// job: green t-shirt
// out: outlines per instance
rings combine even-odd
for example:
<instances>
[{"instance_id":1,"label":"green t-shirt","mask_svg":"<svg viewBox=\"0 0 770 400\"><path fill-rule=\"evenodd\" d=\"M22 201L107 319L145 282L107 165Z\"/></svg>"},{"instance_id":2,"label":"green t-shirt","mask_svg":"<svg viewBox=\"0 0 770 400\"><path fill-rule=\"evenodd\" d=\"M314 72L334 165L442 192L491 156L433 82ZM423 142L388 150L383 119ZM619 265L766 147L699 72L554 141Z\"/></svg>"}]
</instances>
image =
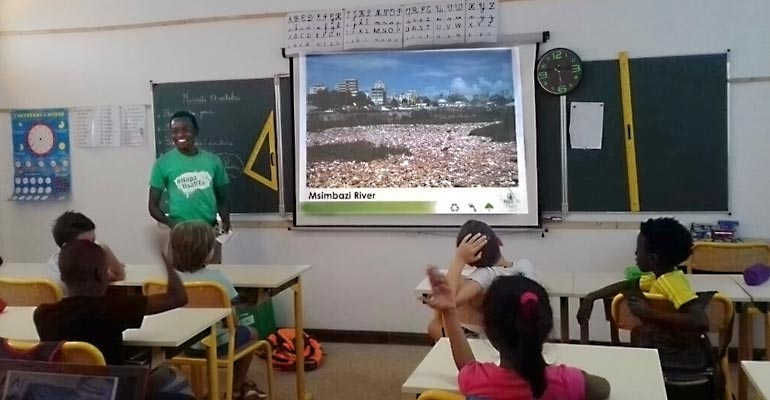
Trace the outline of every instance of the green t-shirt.
<instances>
[{"instance_id":1,"label":"green t-shirt","mask_svg":"<svg viewBox=\"0 0 770 400\"><path fill-rule=\"evenodd\" d=\"M203 220L212 224L216 223L217 207L216 197L214 189L228 184L229 180L222 160L215 154L199 149L197 154L193 156L187 156L175 149L166 153L156 160L151 173L150 186L166 192L168 199L168 214L170 219L175 222L179 222L191 220Z\"/></svg>"}]
</instances>

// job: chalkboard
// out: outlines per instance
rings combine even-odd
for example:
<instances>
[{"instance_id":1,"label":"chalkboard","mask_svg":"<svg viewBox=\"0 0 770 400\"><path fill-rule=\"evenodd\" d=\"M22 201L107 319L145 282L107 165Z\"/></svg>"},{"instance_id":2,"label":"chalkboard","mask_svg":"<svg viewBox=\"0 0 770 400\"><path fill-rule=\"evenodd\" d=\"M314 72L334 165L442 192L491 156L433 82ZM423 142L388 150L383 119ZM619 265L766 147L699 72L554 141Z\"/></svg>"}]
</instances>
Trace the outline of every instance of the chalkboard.
<instances>
[{"instance_id":1,"label":"chalkboard","mask_svg":"<svg viewBox=\"0 0 770 400\"><path fill-rule=\"evenodd\" d=\"M200 131L196 142L200 148L218 154L224 162L231 181L229 192L232 213L279 213L279 192L277 148L277 138L275 132L275 86L273 78L261 79L160 83L153 83L153 107L155 123L156 155L160 156L173 148L168 128L170 116L176 111L187 110L196 115Z\"/></svg>"},{"instance_id":2,"label":"chalkboard","mask_svg":"<svg viewBox=\"0 0 770 400\"><path fill-rule=\"evenodd\" d=\"M630 59L630 66L641 211L728 211L727 158L727 93L726 54ZM569 118L570 103L574 101L604 102L604 126L602 150L567 149L568 169L568 198L570 210L590 212L629 211L623 121L618 61L584 62L584 79L580 86L567 96ZM545 211L561 211L559 99L538 89L537 98L539 182L541 189L541 208Z\"/></svg>"}]
</instances>

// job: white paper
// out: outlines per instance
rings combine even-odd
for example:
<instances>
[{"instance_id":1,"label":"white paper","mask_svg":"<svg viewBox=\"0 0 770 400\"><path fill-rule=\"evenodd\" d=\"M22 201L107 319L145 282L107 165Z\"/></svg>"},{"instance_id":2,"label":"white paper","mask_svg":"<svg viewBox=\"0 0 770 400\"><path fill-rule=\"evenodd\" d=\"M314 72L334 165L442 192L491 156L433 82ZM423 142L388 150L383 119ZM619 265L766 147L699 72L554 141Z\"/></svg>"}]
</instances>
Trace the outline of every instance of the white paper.
<instances>
[{"instance_id":1,"label":"white paper","mask_svg":"<svg viewBox=\"0 0 770 400\"><path fill-rule=\"evenodd\" d=\"M312 41L312 50L321 52L324 51L339 51L343 49L344 13L343 9L316 11L312 23L313 34Z\"/></svg>"},{"instance_id":2,"label":"white paper","mask_svg":"<svg viewBox=\"0 0 770 400\"><path fill-rule=\"evenodd\" d=\"M573 149L602 149L604 102L571 102L570 124L569 128L571 147Z\"/></svg>"},{"instance_id":3,"label":"white paper","mask_svg":"<svg viewBox=\"0 0 770 400\"><path fill-rule=\"evenodd\" d=\"M403 41L403 6L384 7L372 7L345 9L344 49L381 48L401 48Z\"/></svg>"},{"instance_id":4,"label":"white paper","mask_svg":"<svg viewBox=\"0 0 770 400\"><path fill-rule=\"evenodd\" d=\"M80 147L87 147L91 145L92 139L92 132L94 132L95 116L96 111L92 108L84 108L80 109L70 109L70 121L71 135L74 137L76 145Z\"/></svg>"},{"instance_id":5,"label":"white paper","mask_svg":"<svg viewBox=\"0 0 770 400\"><path fill-rule=\"evenodd\" d=\"M230 230L221 234L217 236L216 240L221 244L224 245L237 236L237 234L234 230L230 229Z\"/></svg>"},{"instance_id":6,"label":"white paper","mask_svg":"<svg viewBox=\"0 0 770 400\"><path fill-rule=\"evenodd\" d=\"M465 1L440 1L433 4L436 12L434 24L434 44L438 45L464 43L465 41Z\"/></svg>"},{"instance_id":7,"label":"white paper","mask_svg":"<svg viewBox=\"0 0 770 400\"><path fill-rule=\"evenodd\" d=\"M104 106L102 107L76 109L72 110L73 115L71 125L75 131L76 142L79 147L119 147L121 143L120 136L120 111L118 107L114 106Z\"/></svg>"},{"instance_id":8,"label":"white paper","mask_svg":"<svg viewBox=\"0 0 770 400\"><path fill-rule=\"evenodd\" d=\"M120 111L121 125L120 129L121 139L121 145L126 146L144 146L147 142L146 137L147 133L146 116L146 107L143 105L128 105L120 107Z\"/></svg>"},{"instance_id":9,"label":"white paper","mask_svg":"<svg viewBox=\"0 0 770 400\"><path fill-rule=\"evenodd\" d=\"M286 14L286 54L296 54L303 51L308 51L313 49L313 38L315 13L311 12L297 12Z\"/></svg>"},{"instance_id":10,"label":"white paper","mask_svg":"<svg viewBox=\"0 0 770 400\"><path fill-rule=\"evenodd\" d=\"M404 30L403 47L414 46L428 46L434 44L434 29L436 12L435 7L435 3L417 3L403 6L404 10Z\"/></svg>"},{"instance_id":11,"label":"white paper","mask_svg":"<svg viewBox=\"0 0 770 400\"><path fill-rule=\"evenodd\" d=\"M466 4L466 14L465 27L466 25L465 39L466 43L481 42L496 42L498 33L498 20L499 13L497 0L489 0L485 1L468 1Z\"/></svg>"}]
</instances>

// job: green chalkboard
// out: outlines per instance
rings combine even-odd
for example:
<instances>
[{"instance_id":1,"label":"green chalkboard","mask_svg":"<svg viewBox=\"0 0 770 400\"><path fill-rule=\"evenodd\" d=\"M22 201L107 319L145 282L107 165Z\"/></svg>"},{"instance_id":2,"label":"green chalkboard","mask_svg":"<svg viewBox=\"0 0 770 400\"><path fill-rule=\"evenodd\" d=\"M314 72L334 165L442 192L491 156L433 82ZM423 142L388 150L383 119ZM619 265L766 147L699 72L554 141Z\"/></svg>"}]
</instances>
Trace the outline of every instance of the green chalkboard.
<instances>
[{"instance_id":1,"label":"green chalkboard","mask_svg":"<svg viewBox=\"0 0 770 400\"><path fill-rule=\"evenodd\" d=\"M178 110L187 110L196 115L200 130L197 142L199 147L219 155L224 162L231 181L230 190L231 213L279 213L279 189L277 167L279 161L276 154L270 150L270 133L265 133L262 145L258 148L253 164L248 162L266 127L272 132L272 143L277 147L274 124L267 123L275 108L275 86L273 78L261 79L160 83L153 83L153 107L155 123L156 155L160 156L173 147L168 130L169 117Z\"/></svg>"},{"instance_id":2,"label":"green chalkboard","mask_svg":"<svg viewBox=\"0 0 770 400\"><path fill-rule=\"evenodd\" d=\"M728 210L727 157L727 117L726 54L630 59L630 68L636 143L638 180L641 211L724 211ZM604 124L602 150L567 149L569 211L590 212L629 211L628 185L623 137L624 133L618 62L614 60L585 62L583 83L567 97L568 121L572 101L604 102ZM559 99L538 89L537 98L539 181L541 189L541 208L545 211L561 211L561 197L559 110Z\"/></svg>"}]
</instances>

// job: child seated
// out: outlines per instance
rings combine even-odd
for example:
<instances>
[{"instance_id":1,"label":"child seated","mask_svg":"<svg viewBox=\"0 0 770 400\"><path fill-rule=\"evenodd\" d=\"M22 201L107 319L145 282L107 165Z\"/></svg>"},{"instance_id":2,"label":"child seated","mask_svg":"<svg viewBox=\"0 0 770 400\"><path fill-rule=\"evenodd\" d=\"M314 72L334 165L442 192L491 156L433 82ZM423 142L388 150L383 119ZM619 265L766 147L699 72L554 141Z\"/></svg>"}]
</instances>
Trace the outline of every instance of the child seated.
<instances>
[{"instance_id":1,"label":"child seated","mask_svg":"<svg viewBox=\"0 0 770 400\"><path fill-rule=\"evenodd\" d=\"M597 290L587 295L581 304L576 318L583 324L590 318L594 301L611 297L623 292L627 298L629 309L643 324L631 333L633 341L642 347L653 347L658 349L664 374L672 368L678 369L705 370L711 362L710 345L703 343L706 338L703 334L709 330L709 322L702 304L698 301L699 297L692 289L686 276L678 267L691 255L693 240L688 230L677 221L670 218L660 218L643 221L636 243L636 263L641 274L632 274L628 280L619 282ZM673 312L650 307L642 292L661 295L672 303Z\"/></svg>"},{"instance_id":2,"label":"child seated","mask_svg":"<svg viewBox=\"0 0 770 400\"><path fill-rule=\"evenodd\" d=\"M187 304L187 296L182 283L170 263L165 262L169 285L168 292L149 296L139 295L105 295L109 284L107 268L107 254L103 248L89 240L72 240L62 247L58 261L61 277L69 292L69 296L53 304L42 304L34 311L34 321L41 341L85 341L97 347L110 365L121 365L124 361L123 332L128 329L140 328L145 315L155 315ZM192 391L182 376L168 366L162 366L151 372L149 390L155 397L184 394L186 398L192 397Z\"/></svg>"},{"instance_id":3,"label":"child seated","mask_svg":"<svg viewBox=\"0 0 770 400\"><path fill-rule=\"evenodd\" d=\"M170 247L174 266L184 282L198 282L205 281L216 282L224 288L232 302L236 304L238 294L232 283L218 270L205 268L214 251L215 243L214 229L207 223L195 220L182 222L174 226L170 235ZM234 363L233 392L233 398L246 400L259 399L266 399L267 395L256 387L255 383L247 380L247 374L253 358L253 354L242 357ZM235 339L235 345L236 349L254 339L258 338L257 334L247 327L239 325L236 330ZM228 330L221 325L218 329L217 346L218 355L227 354L228 337ZM206 357L205 347L201 344L197 343L188 351L189 355L195 357Z\"/></svg>"},{"instance_id":4,"label":"child seated","mask_svg":"<svg viewBox=\"0 0 770 400\"><path fill-rule=\"evenodd\" d=\"M500 364L477 362L457 318L455 294L447 280L434 266L428 269L433 294L424 302L441 313L455 363L459 371L458 382L460 391L464 396L495 400L528 400L532 399L555 400L606 399L610 392L609 383L603 378L591 375L579 369L562 365L547 365L542 355L543 346L553 326L553 318L548 295L543 287L534 281L522 275L504 276L495 279L486 292L483 301L484 330L490 342L500 353Z\"/></svg>"},{"instance_id":5,"label":"child seated","mask_svg":"<svg viewBox=\"0 0 770 400\"><path fill-rule=\"evenodd\" d=\"M447 274L447 279L450 285L454 289L460 321L470 336L477 336L483 333L481 321L481 306L484 293L498 276L504 275L521 274L534 279L534 272L531 264L528 260L522 259L515 262L507 261L501 254L502 243L491 227L481 221L469 220L461 227L456 239L456 251ZM428 331L431 338L436 342L442 335L442 326L439 318L434 318L429 325ZM463 277L462 272L466 264L474 268L467 277ZM504 271L493 267L504 267Z\"/></svg>"},{"instance_id":6,"label":"child seated","mask_svg":"<svg viewBox=\"0 0 770 400\"><path fill-rule=\"evenodd\" d=\"M67 211L61 215L55 220L52 231L55 242L60 249L66 244L75 240L87 240L96 243L95 225L91 219L81 213L71 211ZM107 269L107 277L109 282L118 281L125 279L125 265L119 261L107 245L99 244L105 250ZM48 275L54 280L60 283L66 295L67 289L60 278L59 261L60 250L51 256L47 264Z\"/></svg>"}]
</instances>

